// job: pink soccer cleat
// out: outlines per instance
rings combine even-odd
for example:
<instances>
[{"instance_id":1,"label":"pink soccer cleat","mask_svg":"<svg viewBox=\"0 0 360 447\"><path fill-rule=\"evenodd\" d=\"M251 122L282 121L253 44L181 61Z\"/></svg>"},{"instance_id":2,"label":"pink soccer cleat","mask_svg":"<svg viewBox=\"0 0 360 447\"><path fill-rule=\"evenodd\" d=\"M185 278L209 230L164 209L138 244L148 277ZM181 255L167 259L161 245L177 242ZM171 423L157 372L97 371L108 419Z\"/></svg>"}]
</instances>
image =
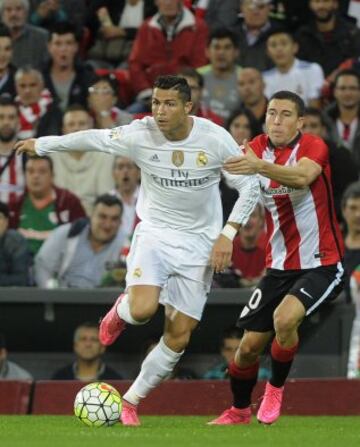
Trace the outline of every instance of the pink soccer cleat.
<instances>
[{"instance_id":1,"label":"pink soccer cleat","mask_svg":"<svg viewBox=\"0 0 360 447\"><path fill-rule=\"evenodd\" d=\"M250 407L239 409L232 406L232 407L226 410L217 418L212 421L208 422L208 425L226 425L249 424L251 421L251 411Z\"/></svg>"},{"instance_id":2,"label":"pink soccer cleat","mask_svg":"<svg viewBox=\"0 0 360 447\"><path fill-rule=\"evenodd\" d=\"M125 295L126 294L121 294L118 298L115 303L110 310L100 322L99 333L99 338L101 343L106 346L111 345L118 338L121 333L125 328L126 324L118 315L117 311L117 307Z\"/></svg>"},{"instance_id":3,"label":"pink soccer cleat","mask_svg":"<svg viewBox=\"0 0 360 447\"><path fill-rule=\"evenodd\" d=\"M123 425L130 426L137 426L141 425L140 421L137 414L137 406L133 405L128 402L124 400L123 401L123 406L121 414L120 419Z\"/></svg>"},{"instance_id":4,"label":"pink soccer cleat","mask_svg":"<svg viewBox=\"0 0 360 447\"><path fill-rule=\"evenodd\" d=\"M266 384L264 396L257 414L257 418L259 422L266 424L271 424L279 418L283 396L284 387L279 388L272 386L268 381Z\"/></svg>"}]
</instances>

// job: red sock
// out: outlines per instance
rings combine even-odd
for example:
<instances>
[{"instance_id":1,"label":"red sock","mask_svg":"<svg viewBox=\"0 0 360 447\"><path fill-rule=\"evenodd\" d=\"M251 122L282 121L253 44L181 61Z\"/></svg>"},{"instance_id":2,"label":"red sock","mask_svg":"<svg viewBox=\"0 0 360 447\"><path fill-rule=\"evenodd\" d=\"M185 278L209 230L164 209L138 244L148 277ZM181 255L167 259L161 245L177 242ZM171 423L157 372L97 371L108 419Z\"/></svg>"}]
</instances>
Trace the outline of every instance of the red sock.
<instances>
[{"instance_id":1,"label":"red sock","mask_svg":"<svg viewBox=\"0 0 360 447\"><path fill-rule=\"evenodd\" d=\"M297 351L298 347L298 343L292 347L288 348L281 347L275 337L273 340L271 347L271 357L275 360L281 362L288 362L292 361Z\"/></svg>"}]
</instances>

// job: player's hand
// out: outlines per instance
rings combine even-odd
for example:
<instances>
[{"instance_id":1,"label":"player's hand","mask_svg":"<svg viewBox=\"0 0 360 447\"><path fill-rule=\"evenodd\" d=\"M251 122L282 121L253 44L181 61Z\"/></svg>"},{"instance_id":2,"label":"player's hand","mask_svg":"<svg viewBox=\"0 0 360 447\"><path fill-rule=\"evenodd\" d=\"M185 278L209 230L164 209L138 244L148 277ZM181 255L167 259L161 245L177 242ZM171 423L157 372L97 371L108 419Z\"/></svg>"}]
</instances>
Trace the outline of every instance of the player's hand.
<instances>
[{"instance_id":1,"label":"player's hand","mask_svg":"<svg viewBox=\"0 0 360 447\"><path fill-rule=\"evenodd\" d=\"M31 156L37 155L35 149L35 145L36 139L32 138L33 139L28 139L20 141L19 141L15 144L14 149L15 150L17 155L19 155L23 153L27 153L30 157Z\"/></svg>"},{"instance_id":2,"label":"player's hand","mask_svg":"<svg viewBox=\"0 0 360 447\"><path fill-rule=\"evenodd\" d=\"M224 270L231 264L232 253L233 247L233 242L227 237L222 234L220 234L214 245L211 253L210 262L212 267L216 273L222 272Z\"/></svg>"},{"instance_id":3,"label":"player's hand","mask_svg":"<svg viewBox=\"0 0 360 447\"><path fill-rule=\"evenodd\" d=\"M244 140L244 155L230 158L225 162L223 168L231 174L238 175L252 175L258 173L261 165L261 161L256 155L249 144L247 140Z\"/></svg>"}]
</instances>

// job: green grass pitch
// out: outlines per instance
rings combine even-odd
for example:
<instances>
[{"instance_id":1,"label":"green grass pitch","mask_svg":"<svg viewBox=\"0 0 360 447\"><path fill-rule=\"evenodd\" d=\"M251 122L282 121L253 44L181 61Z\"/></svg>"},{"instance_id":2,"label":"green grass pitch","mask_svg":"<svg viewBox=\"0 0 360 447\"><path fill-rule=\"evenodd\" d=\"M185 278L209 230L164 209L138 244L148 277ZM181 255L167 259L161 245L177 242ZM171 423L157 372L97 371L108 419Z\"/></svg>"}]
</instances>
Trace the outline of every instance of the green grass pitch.
<instances>
[{"instance_id":1,"label":"green grass pitch","mask_svg":"<svg viewBox=\"0 0 360 447\"><path fill-rule=\"evenodd\" d=\"M124 427L119 424L106 428L88 428L73 416L0 416L0 447L7 447L136 447L211 447L215 446L224 447L232 446L245 447L360 447L360 417L318 417L282 416L276 424L269 426L258 424L255 418L249 426L207 426L206 422L212 417L196 416L145 416L141 418L143 425L139 427Z\"/></svg>"}]
</instances>

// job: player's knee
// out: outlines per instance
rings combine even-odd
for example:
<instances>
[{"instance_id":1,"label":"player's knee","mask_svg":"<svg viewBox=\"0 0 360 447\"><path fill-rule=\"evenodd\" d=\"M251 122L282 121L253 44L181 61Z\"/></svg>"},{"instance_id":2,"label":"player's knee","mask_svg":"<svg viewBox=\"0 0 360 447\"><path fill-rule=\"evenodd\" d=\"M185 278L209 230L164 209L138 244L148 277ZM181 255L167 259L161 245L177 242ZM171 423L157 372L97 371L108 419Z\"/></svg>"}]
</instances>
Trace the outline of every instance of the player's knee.
<instances>
[{"instance_id":1,"label":"player's knee","mask_svg":"<svg viewBox=\"0 0 360 447\"><path fill-rule=\"evenodd\" d=\"M140 304L134 303L130 305L130 312L131 316L135 321L140 322L145 322L149 320L155 314L156 310L157 309L152 306L148 305L142 303Z\"/></svg>"},{"instance_id":2,"label":"player's knee","mask_svg":"<svg viewBox=\"0 0 360 447\"><path fill-rule=\"evenodd\" d=\"M296 329L297 325L297 319L296 319L291 315L287 315L283 312L276 310L275 310L273 318L274 322L274 326L276 334L284 334L289 333Z\"/></svg>"},{"instance_id":3,"label":"player's knee","mask_svg":"<svg viewBox=\"0 0 360 447\"><path fill-rule=\"evenodd\" d=\"M245 360L247 361L251 361L257 358L261 352L261 349L259 345L255 342L251 340L244 340L240 343L239 350L239 354L240 358Z\"/></svg>"}]
</instances>

